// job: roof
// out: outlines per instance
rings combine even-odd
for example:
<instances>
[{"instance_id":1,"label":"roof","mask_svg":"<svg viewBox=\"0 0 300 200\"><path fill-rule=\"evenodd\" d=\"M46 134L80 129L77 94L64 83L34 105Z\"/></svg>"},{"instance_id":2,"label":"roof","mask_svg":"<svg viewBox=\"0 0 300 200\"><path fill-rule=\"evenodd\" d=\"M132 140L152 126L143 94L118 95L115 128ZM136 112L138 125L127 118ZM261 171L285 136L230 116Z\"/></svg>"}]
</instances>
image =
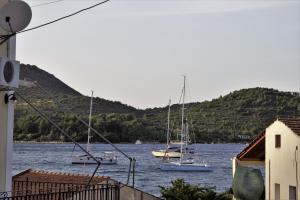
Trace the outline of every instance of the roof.
<instances>
[{"instance_id":1,"label":"roof","mask_svg":"<svg viewBox=\"0 0 300 200\"><path fill-rule=\"evenodd\" d=\"M280 121L290 128L292 131L298 135L300 135L300 118L280 118L282 119L277 119Z\"/></svg>"},{"instance_id":2,"label":"roof","mask_svg":"<svg viewBox=\"0 0 300 200\"><path fill-rule=\"evenodd\" d=\"M265 131L260 134L245 148L237 155L237 158L242 161L264 161L265 159ZM282 122L296 134L300 136L300 118L280 118L282 119L278 119L278 121Z\"/></svg>"},{"instance_id":3,"label":"roof","mask_svg":"<svg viewBox=\"0 0 300 200\"><path fill-rule=\"evenodd\" d=\"M265 159L265 131L260 134L245 148L237 155L237 158L240 160L247 161L251 160L252 161L264 161Z\"/></svg>"},{"instance_id":4,"label":"roof","mask_svg":"<svg viewBox=\"0 0 300 200\"><path fill-rule=\"evenodd\" d=\"M24 181L26 180L34 182L45 182L62 183L83 184L87 184L91 177L90 175L84 174L69 173L55 172L41 170L37 170L29 169L13 176L13 181ZM94 176L91 182L91 184L96 184L110 179L109 177L105 176Z\"/></svg>"}]
</instances>

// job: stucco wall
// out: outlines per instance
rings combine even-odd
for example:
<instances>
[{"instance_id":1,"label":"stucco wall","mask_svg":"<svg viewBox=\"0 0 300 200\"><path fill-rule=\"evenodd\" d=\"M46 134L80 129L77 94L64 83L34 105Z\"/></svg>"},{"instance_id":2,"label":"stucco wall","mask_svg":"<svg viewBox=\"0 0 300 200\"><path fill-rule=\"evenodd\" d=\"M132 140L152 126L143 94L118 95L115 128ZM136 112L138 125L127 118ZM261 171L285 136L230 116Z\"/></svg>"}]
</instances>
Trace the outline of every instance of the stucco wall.
<instances>
[{"instance_id":1,"label":"stucco wall","mask_svg":"<svg viewBox=\"0 0 300 200\"><path fill-rule=\"evenodd\" d=\"M299 152L297 157L295 154L296 146L300 147L300 136L294 133L283 123L279 121L276 121L266 129L266 157L265 161L266 173L265 181L266 193L266 200L275 200L275 183L280 184L280 200L289 200L289 186L296 186L296 159L299 163ZM275 148L275 135L281 135L281 148ZM300 166L298 163L298 181L300 178L299 174L300 170ZM298 195L300 192L299 187L298 189Z\"/></svg>"},{"instance_id":2,"label":"stucco wall","mask_svg":"<svg viewBox=\"0 0 300 200\"><path fill-rule=\"evenodd\" d=\"M152 195L139 190L131 187L126 186L122 186L120 192L120 200L159 200L161 199Z\"/></svg>"},{"instance_id":3,"label":"stucco wall","mask_svg":"<svg viewBox=\"0 0 300 200\"><path fill-rule=\"evenodd\" d=\"M7 51L7 45L6 43L0 46L0 57L3 56L8 56ZM0 8L4 6L3 5L8 1L6 0L0 0ZM5 32L0 26L0 35L4 35L8 33L6 32Z\"/></svg>"}]
</instances>

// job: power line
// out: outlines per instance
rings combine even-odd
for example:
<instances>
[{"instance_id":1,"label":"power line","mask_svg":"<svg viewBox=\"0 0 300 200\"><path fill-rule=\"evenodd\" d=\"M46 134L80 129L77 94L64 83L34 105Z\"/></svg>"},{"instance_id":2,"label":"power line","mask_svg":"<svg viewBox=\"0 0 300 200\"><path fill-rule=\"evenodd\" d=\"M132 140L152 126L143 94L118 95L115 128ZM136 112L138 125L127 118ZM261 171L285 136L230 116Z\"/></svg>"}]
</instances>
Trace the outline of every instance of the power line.
<instances>
[{"instance_id":1,"label":"power line","mask_svg":"<svg viewBox=\"0 0 300 200\"><path fill-rule=\"evenodd\" d=\"M31 6L32 8L39 7L52 4L58 3L66 0L54 0L56 1L52 1L38 4Z\"/></svg>"},{"instance_id":2,"label":"power line","mask_svg":"<svg viewBox=\"0 0 300 200\"><path fill-rule=\"evenodd\" d=\"M49 122L52 125L60 132L70 140L84 152L94 160L97 164L96 168L95 169L86 186L87 187L89 186L91 182L99 168L101 164L101 162L97 159L90 153L86 150L78 143L75 141L73 137L72 137L55 123L55 122L51 120L49 116L48 116L37 108L23 96L18 92L16 91L14 92L24 101L34 110L43 118Z\"/></svg>"},{"instance_id":3,"label":"power line","mask_svg":"<svg viewBox=\"0 0 300 200\"><path fill-rule=\"evenodd\" d=\"M101 5L111 0L106 0L95 4L91 6L80 10L65 16L61 17L57 19L40 25L30 28L14 33L9 34L5 35L0 35L0 39L4 40L0 42L0 46L12 36L22 33L27 32L44 27L51 24L55 23L64 19L69 18L76 15L80 13L91 9ZM57 0L56 2L60 1L64 1L62 0Z\"/></svg>"},{"instance_id":4,"label":"power line","mask_svg":"<svg viewBox=\"0 0 300 200\"><path fill-rule=\"evenodd\" d=\"M124 152L115 145L112 143L104 136L91 126L80 117L78 115L74 115L77 120L79 121L84 125L89 128L97 135L103 140L109 144L117 151L123 155L128 159L130 163L128 172L127 183L125 184L129 185L129 181L131 173L132 173L132 185L134 188L135 171L135 167L136 159L133 157L131 157ZM36 86L48 96L59 106L62 106L62 104L56 100L54 96L48 91L39 84L38 83L37 81L34 81L35 86Z\"/></svg>"},{"instance_id":5,"label":"power line","mask_svg":"<svg viewBox=\"0 0 300 200\"><path fill-rule=\"evenodd\" d=\"M26 29L22 31L16 32L19 33L17 34L22 33L34 30L51 24L55 23L64 19L69 18L76 15L80 13L96 7L101 5L111 0L106 0L101 2L100 2L91 6L80 10L65 16L61 17L57 19L40 25L27 29Z\"/></svg>"}]
</instances>

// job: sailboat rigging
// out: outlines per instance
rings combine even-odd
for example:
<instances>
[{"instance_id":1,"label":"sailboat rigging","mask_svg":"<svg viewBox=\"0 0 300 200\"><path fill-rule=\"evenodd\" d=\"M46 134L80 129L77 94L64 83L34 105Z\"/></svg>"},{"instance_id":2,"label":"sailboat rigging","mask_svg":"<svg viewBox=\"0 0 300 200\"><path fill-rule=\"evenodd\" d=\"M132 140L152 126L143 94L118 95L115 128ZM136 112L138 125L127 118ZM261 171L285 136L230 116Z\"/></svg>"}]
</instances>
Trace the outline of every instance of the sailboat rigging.
<instances>
[{"instance_id":1,"label":"sailboat rigging","mask_svg":"<svg viewBox=\"0 0 300 200\"><path fill-rule=\"evenodd\" d=\"M173 161L165 160L161 163L160 168L163 171L212 171L212 169L208 164L204 163L196 163L193 158L190 158L190 154L187 147L188 145L188 125L187 121L185 117L185 100L186 80L186 76L184 76L184 81L182 93L182 101L181 120L181 124L180 145L180 156L179 161Z\"/></svg>"},{"instance_id":2,"label":"sailboat rigging","mask_svg":"<svg viewBox=\"0 0 300 200\"><path fill-rule=\"evenodd\" d=\"M169 100L168 108L167 123L167 138L166 149L159 150L153 151L152 150L152 155L156 157L162 157L175 158L179 158L180 156L180 149L177 147L172 147L170 144L170 116L171 100Z\"/></svg>"},{"instance_id":3,"label":"sailboat rigging","mask_svg":"<svg viewBox=\"0 0 300 200\"><path fill-rule=\"evenodd\" d=\"M117 164L117 156L115 156L113 152L104 152L102 156L95 156L96 159L102 164L106 164L110 165L113 164ZM85 154L84 155L80 155L72 156L72 164L96 164L98 163L89 156ZM90 143L91 133L90 135L91 129L92 116L93 98L93 91L92 91L90 103L89 120L88 135L86 147L87 152L90 152Z\"/></svg>"}]
</instances>

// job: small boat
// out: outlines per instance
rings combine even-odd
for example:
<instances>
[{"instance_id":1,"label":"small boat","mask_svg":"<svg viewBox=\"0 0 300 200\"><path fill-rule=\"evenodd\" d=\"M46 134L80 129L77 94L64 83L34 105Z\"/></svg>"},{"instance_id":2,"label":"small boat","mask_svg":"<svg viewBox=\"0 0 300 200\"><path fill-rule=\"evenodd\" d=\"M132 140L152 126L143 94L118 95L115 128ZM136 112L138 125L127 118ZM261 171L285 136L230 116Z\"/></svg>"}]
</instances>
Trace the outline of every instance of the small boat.
<instances>
[{"instance_id":1,"label":"small boat","mask_svg":"<svg viewBox=\"0 0 300 200\"><path fill-rule=\"evenodd\" d=\"M99 156L94 157L102 164L109 165L117 164L117 156L113 155L113 152L105 152L101 157ZM87 155L80 155L78 156L73 156L72 159L72 164L96 164L98 163L89 156Z\"/></svg>"},{"instance_id":2,"label":"small boat","mask_svg":"<svg viewBox=\"0 0 300 200\"><path fill-rule=\"evenodd\" d=\"M180 146L180 157L179 161L171 161L168 159L164 159L159 168L163 171L198 171L207 172L212 171L212 170L211 166L205 163L196 163L193 158L190 157L191 155L187 146L188 146L188 139L189 139L187 131L188 130L187 123L187 119L186 121L184 117L185 105L185 90L186 78L184 75L184 84L182 92L182 105L181 118L182 122L181 131L180 137L181 135ZM188 156L187 158L185 157Z\"/></svg>"},{"instance_id":3,"label":"small boat","mask_svg":"<svg viewBox=\"0 0 300 200\"><path fill-rule=\"evenodd\" d=\"M142 144L141 140L136 140L135 144L140 145L138 144Z\"/></svg>"},{"instance_id":4,"label":"small boat","mask_svg":"<svg viewBox=\"0 0 300 200\"><path fill-rule=\"evenodd\" d=\"M102 164L110 165L117 164L117 156L113 154L115 153L113 152L105 152L100 156L93 156ZM86 155L78 155L72 156L71 160L72 164L97 164L97 162L88 155L84 154ZM88 134L88 138L87 142L86 147L87 152L90 152L90 140L91 136L90 134L91 128L90 130L91 124L92 114L93 96L93 90L92 92L90 104L89 123Z\"/></svg>"},{"instance_id":5,"label":"small boat","mask_svg":"<svg viewBox=\"0 0 300 200\"><path fill-rule=\"evenodd\" d=\"M166 149L156 150L155 150L151 152L153 156L158 157L175 158L180 158L180 148L175 146L173 148L170 144L170 114L171 100L169 100L168 108L168 112L167 125L168 123L167 132L167 140Z\"/></svg>"},{"instance_id":6,"label":"small boat","mask_svg":"<svg viewBox=\"0 0 300 200\"><path fill-rule=\"evenodd\" d=\"M207 164L203 163L202 165L201 163L199 164L192 162L165 162L160 165L160 169L163 171L197 171L208 172L213 171L211 167Z\"/></svg>"},{"instance_id":7,"label":"small boat","mask_svg":"<svg viewBox=\"0 0 300 200\"><path fill-rule=\"evenodd\" d=\"M156 157L160 157L175 158L180 158L181 153L180 152L180 148L178 147L170 147L165 150L162 150L152 151L152 155Z\"/></svg>"},{"instance_id":8,"label":"small boat","mask_svg":"<svg viewBox=\"0 0 300 200\"><path fill-rule=\"evenodd\" d=\"M171 143L169 144L178 145L185 144L183 143L179 140L173 140L169 142Z\"/></svg>"}]
</instances>

